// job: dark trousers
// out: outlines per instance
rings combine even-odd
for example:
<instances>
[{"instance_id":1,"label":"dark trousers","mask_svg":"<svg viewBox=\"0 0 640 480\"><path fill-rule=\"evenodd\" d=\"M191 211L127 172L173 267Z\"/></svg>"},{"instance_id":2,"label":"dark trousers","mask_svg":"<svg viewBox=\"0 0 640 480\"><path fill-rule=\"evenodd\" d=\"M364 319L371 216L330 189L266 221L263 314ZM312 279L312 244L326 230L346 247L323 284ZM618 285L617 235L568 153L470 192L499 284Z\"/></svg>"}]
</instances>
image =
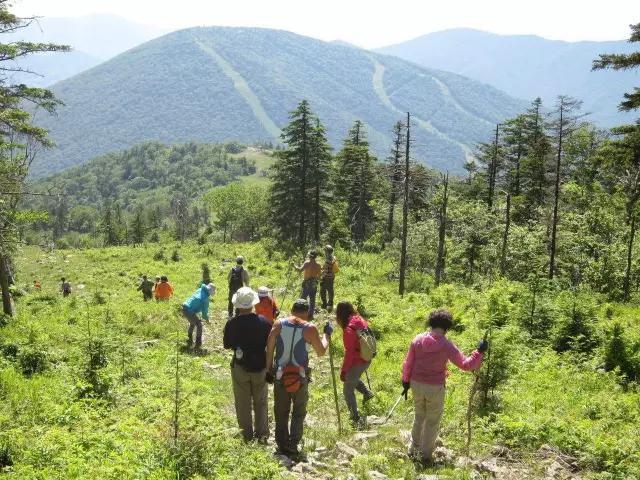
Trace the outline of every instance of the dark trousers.
<instances>
[{"instance_id":1,"label":"dark trousers","mask_svg":"<svg viewBox=\"0 0 640 480\"><path fill-rule=\"evenodd\" d=\"M183 307L183 314L189 322L188 335L188 340L189 344L193 344L193 335L194 329L196 332L195 346L200 347L202 343L202 332L203 328L202 321L196 314Z\"/></svg>"},{"instance_id":2,"label":"dark trousers","mask_svg":"<svg viewBox=\"0 0 640 480\"><path fill-rule=\"evenodd\" d=\"M351 421L357 421L360 417L358 410L355 392L356 390L362 394L366 398L372 394L365 384L361 379L361 377L370 366L370 362L354 366L346 372L344 384L343 385L343 392L350 414Z\"/></svg>"},{"instance_id":3,"label":"dark trousers","mask_svg":"<svg viewBox=\"0 0 640 480\"><path fill-rule=\"evenodd\" d=\"M303 281L302 285L301 298L304 299L308 299L309 303L309 316L313 317L315 313L315 307L317 291L318 281L319 280L311 278Z\"/></svg>"},{"instance_id":4,"label":"dark trousers","mask_svg":"<svg viewBox=\"0 0 640 480\"><path fill-rule=\"evenodd\" d=\"M329 311L333 308L334 300L334 277L326 277L321 280L320 289L320 295L322 304L322 308Z\"/></svg>"},{"instance_id":5,"label":"dark trousers","mask_svg":"<svg viewBox=\"0 0 640 480\"><path fill-rule=\"evenodd\" d=\"M151 300L153 297L153 295L151 291L144 291L143 289L143 300L146 301Z\"/></svg>"},{"instance_id":6,"label":"dark trousers","mask_svg":"<svg viewBox=\"0 0 640 480\"><path fill-rule=\"evenodd\" d=\"M229 288L228 303L228 313L229 317L231 317L238 313L234 311L234 306L232 300L233 295L235 294L240 287L234 289L234 288L230 286Z\"/></svg>"},{"instance_id":7,"label":"dark trousers","mask_svg":"<svg viewBox=\"0 0 640 480\"><path fill-rule=\"evenodd\" d=\"M304 421L307 413L308 393L308 383L303 377L300 389L294 393L287 392L281 381L274 382L274 405L275 427L275 437L278 447L282 450L295 450L303 435Z\"/></svg>"}]
</instances>

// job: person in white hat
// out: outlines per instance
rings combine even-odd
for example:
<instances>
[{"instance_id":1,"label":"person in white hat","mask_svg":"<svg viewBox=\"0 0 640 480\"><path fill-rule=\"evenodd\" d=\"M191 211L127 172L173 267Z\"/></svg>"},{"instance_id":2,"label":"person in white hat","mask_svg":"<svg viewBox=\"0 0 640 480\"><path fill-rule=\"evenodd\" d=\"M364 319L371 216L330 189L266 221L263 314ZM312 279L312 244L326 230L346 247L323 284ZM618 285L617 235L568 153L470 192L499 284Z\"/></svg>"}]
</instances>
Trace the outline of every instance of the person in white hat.
<instances>
[{"instance_id":1,"label":"person in white hat","mask_svg":"<svg viewBox=\"0 0 640 480\"><path fill-rule=\"evenodd\" d=\"M255 308L255 312L259 315L263 316L272 324L279 314L279 310L275 300L270 295L271 290L266 286L262 286L258 288L258 296L260 300L258 304L256 304Z\"/></svg>"},{"instance_id":2,"label":"person in white hat","mask_svg":"<svg viewBox=\"0 0 640 480\"><path fill-rule=\"evenodd\" d=\"M203 283L195 293L188 299L184 302L182 307L183 315L189 320L188 339L187 344L190 349L193 344L193 332L196 331L195 348L196 350L200 349L202 342L202 320L208 320L208 313L210 297L214 296L216 289L212 283L206 284ZM202 316L202 319L198 316L200 312Z\"/></svg>"},{"instance_id":3,"label":"person in white hat","mask_svg":"<svg viewBox=\"0 0 640 480\"><path fill-rule=\"evenodd\" d=\"M223 342L224 348L233 350L234 354L231 362L231 373L237 420L245 441L256 439L265 444L269 436L268 415L268 389L266 381L266 351L267 339L271 330L271 323L263 317L253 312L253 308L260 301L257 293L249 287L240 287L232 297L232 301L237 313L233 318L227 321L224 329Z\"/></svg>"}]
</instances>

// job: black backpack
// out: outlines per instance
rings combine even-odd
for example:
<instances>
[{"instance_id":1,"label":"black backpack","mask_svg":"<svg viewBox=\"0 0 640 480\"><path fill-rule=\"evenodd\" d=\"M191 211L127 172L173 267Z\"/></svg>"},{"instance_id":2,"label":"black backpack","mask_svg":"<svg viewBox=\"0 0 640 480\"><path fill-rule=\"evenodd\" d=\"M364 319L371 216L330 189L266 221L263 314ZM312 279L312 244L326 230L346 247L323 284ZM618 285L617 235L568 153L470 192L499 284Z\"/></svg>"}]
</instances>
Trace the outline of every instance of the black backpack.
<instances>
[{"instance_id":1,"label":"black backpack","mask_svg":"<svg viewBox=\"0 0 640 480\"><path fill-rule=\"evenodd\" d=\"M235 291L242 287L243 287L244 283L243 278L243 267L236 266L231 269L231 274L229 282L230 289Z\"/></svg>"}]
</instances>

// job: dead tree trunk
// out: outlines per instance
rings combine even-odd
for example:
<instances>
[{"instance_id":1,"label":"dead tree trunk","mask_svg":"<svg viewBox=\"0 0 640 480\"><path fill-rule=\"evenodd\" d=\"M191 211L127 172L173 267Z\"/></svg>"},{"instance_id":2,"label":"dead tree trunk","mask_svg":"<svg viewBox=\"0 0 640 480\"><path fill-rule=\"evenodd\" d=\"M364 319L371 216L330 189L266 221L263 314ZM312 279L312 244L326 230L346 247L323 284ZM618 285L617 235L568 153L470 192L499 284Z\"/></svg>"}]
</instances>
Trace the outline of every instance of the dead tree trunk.
<instances>
[{"instance_id":1,"label":"dead tree trunk","mask_svg":"<svg viewBox=\"0 0 640 480\"><path fill-rule=\"evenodd\" d=\"M503 234L501 254L500 271L503 276L505 275L506 271L506 264L508 245L508 241L510 226L511 193L507 193L506 202L505 222L505 226Z\"/></svg>"},{"instance_id":2,"label":"dead tree trunk","mask_svg":"<svg viewBox=\"0 0 640 480\"><path fill-rule=\"evenodd\" d=\"M636 230L636 216L631 213L629 236L627 244L627 257L626 262L625 275L623 285L623 301L628 302L630 298L631 270L632 272L632 253Z\"/></svg>"},{"instance_id":3,"label":"dead tree trunk","mask_svg":"<svg viewBox=\"0 0 640 480\"><path fill-rule=\"evenodd\" d=\"M438 286L441 282L444 274L445 260L445 248L446 230L447 216L448 194L448 173L443 176L443 195L438 217L439 217L439 230L438 249L436 262L435 281L435 285Z\"/></svg>"},{"instance_id":4,"label":"dead tree trunk","mask_svg":"<svg viewBox=\"0 0 640 480\"><path fill-rule=\"evenodd\" d=\"M8 260L5 255L0 255L0 286L2 294L3 313L7 315L12 316L13 314L13 310L11 301L11 297L9 289L9 273Z\"/></svg>"},{"instance_id":5,"label":"dead tree trunk","mask_svg":"<svg viewBox=\"0 0 640 480\"><path fill-rule=\"evenodd\" d=\"M400 263L399 292L400 296L404 295L405 289L405 281L407 258L408 213L409 203L410 162L410 112L407 113L406 138L405 163L404 180L404 195L402 231L402 239Z\"/></svg>"}]
</instances>

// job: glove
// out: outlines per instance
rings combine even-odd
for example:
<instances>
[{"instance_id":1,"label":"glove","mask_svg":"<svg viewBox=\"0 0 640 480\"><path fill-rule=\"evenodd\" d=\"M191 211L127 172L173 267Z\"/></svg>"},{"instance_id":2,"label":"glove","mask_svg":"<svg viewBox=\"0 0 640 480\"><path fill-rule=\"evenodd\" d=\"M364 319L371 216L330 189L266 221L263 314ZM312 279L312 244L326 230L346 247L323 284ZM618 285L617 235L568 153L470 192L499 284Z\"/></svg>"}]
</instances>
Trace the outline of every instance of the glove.
<instances>
[{"instance_id":1,"label":"glove","mask_svg":"<svg viewBox=\"0 0 640 480\"><path fill-rule=\"evenodd\" d=\"M324 327L323 330L324 334L328 336L331 336L334 330L330 323L331 322L327 322Z\"/></svg>"},{"instance_id":2,"label":"glove","mask_svg":"<svg viewBox=\"0 0 640 480\"><path fill-rule=\"evenodd\" d=\"M346 373L342 371L341 370L340 376L340 380L343 382L345 382Z\"/></svg>"},{"instance_id":3,"label":"glove","mask_svg":"<svg viewBox=\"0 0 640 480\"><path fill-rule=\"evenodd\" d=\"M406 401L408 397L408 392L410 388L410 382L404 382L403 380L402 385L403 387L402 396L404 396L405 400Z\"/></svg>"},{"instance_id":4,"label":"glove","mask_svg":"<svg viewBox=\"0 0 640 480\"><path fill-rule=\"evenodd\" d=\"M487 351L489 347L489 344L487 340L485 338L478 342L477 349L480 353L483 353Z\"/></svg>"},{"instance_id":5,"label":"glove","mask_svg":"<svg viewBox=\"0 0 640 480\"><path fill-rule=\"evenodd\" d=\"M274 375L272 371L267 371L265 377L265 381L270 384L273 384L274 382Z\"/></svg>"}]
</instances>

